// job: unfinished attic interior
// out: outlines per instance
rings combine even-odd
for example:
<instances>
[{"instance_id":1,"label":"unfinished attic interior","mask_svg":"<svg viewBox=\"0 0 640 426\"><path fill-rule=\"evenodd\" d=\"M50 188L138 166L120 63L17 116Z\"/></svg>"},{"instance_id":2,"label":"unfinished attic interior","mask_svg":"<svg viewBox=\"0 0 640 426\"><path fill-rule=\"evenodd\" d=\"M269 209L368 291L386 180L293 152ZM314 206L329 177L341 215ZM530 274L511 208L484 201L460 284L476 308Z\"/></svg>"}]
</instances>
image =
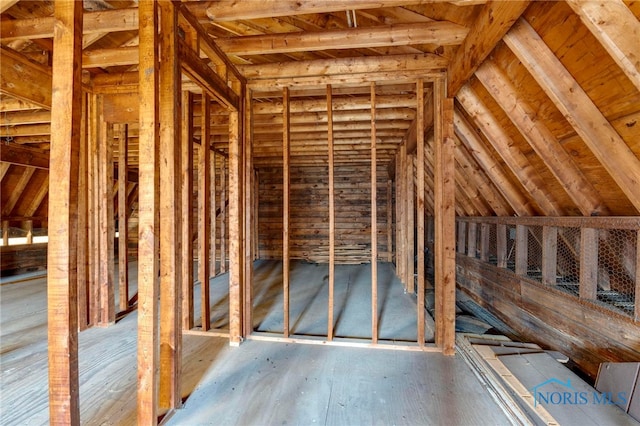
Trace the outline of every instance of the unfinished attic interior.
<instances>
[{"instance_id":1,"label":"unfinished attic interior","mask_svg":"<svg viewBox=\"0 0 640 426\"><path fill-rule=\"evenodd\" d=\"M640 412L640 1L591 1L378 0L58 1L3 0L0 4L0 167L2 232L0 298L0 424L9 424L458 424L638 424ZM568 389L580 402L553 400Z\"/></svg>"}]
</instances>

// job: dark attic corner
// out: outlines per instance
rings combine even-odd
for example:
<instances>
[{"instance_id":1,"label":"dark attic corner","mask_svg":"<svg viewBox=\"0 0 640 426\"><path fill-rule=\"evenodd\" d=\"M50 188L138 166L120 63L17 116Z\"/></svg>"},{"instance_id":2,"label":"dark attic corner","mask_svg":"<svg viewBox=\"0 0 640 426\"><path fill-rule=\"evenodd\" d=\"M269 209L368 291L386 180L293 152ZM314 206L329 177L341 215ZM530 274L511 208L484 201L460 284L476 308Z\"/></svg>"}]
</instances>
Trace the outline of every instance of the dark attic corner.
<instances>
[{"instance_id":1,"label":"dark attic corner","mask_svg":"<svg viewBox=\"0 0 640 426\"><path fill-rule=\"evenodd\" d=\"M1 0L0 13L0 424L262 425L267 424L631 425L640 423L640 113L640 2L628 0L495 1L487 0L247 0L185 1L115 0L53 1Z\"/></svg>"}]
</instances>

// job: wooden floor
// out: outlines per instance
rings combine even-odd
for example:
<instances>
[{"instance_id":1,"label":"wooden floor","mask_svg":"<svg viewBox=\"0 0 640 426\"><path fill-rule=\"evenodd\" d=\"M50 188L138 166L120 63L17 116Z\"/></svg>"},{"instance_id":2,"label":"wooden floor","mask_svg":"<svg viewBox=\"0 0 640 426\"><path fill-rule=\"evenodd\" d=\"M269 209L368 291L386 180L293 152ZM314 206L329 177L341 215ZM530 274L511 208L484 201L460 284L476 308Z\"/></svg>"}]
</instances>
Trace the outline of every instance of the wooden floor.
<instances>
[{"instance_id":1,"label":"wooden floor","mask_svg":"<svg viewBox=\"0 0 640 426\"><path fill-rule=\"evenodd\" d=\"M189 396L183 409L167 421L173 425L214 424L262 425L270 424L511 424L461 356L447 357L432 353L247 341L238 348L231 348L225 338L193 335L184 335L183 398ZM0 285L0 387L0 425L48 424L46 318L46 279L41 278ZM137 316L134 312L111 327L89 329L79 335L81 423L89 425L116 424L135 424L136 352ZM276 266L268 261L256 264L256 328L266 329L272 318L281 316L279 301L268 297L278 274ZM360 271L346 269L347 287L342 298L337 298L341 290L336 290L336 304L342 303L337 330L343 329L345 336L353 336L358 322L348 318L358 318L356 298L364 299L365 310L371 300L357 295L355 282L367 280L367 267L363 264ZM318 315L310 306L317 305L317 313L323 312L321 298L317 295L317 301L292 312L292 323L299 332L313 332L321 321L310 320ZM381 305L381 336L395 329L384 322L415 323L415 301L405 311L406 320L401 321L395 317L401 313L385 303ZM291 300L314 300L300 287L310 275L308 268L323 267L295 262ZM410 302L416 299L402 293L401 286L397 282L388 290L391 299L403 298ZM371 321L363 317L360 334L365 337ZM212 281L212 290L226 280L223 276Z\"/></svg>"}]
</instances>

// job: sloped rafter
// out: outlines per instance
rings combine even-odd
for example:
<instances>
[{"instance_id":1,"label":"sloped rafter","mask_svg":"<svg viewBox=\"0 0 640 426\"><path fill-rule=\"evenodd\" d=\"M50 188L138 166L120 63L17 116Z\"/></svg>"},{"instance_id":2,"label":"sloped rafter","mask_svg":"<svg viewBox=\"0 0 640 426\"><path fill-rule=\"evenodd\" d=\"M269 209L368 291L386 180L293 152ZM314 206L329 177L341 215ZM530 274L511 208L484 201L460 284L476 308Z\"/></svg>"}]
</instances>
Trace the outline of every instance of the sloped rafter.
<instances>
[{"instance_id":1,"label":"sloped rafter","mask_svg":"<svg viewBox=\"0 0 640 426\"><path fill-rule=\"evenodd\" d=\"M567 0L567 4L571 7L585 25L603 46L635 86L640 91L640 50L639 46L640 34L640 22L622 0L595 1L591 0Z\"/></svg>"},{"instance_id":2,"label":"sloped rafter","mask_svg":"<svg viewBox=\"0 0 640 426\"><path fill-rule=\"evenodd\" d=\"M455 56L450 62L448 72L448 96L454 96L473 74L477 68L491 52L495 46L509 30L514 23L528 7L530 1L490 1L484 5L471 27L467 36L462 44L458 49Z\"/></svg>"},{"instance_id":3,"label":"sloped rafter","mask_svg":"<svg viewBox=\"0 0 640 426\"><path fill-rule=\"evenodd\" d=\"M18 201L27 187L36 169L31 167L24 168L24 170L18 182L12 190L8 200L4 204L2 208L2 216L9 216L15 207Z\"/></svg>"},{"instance_id":4,"label":"sloped rafter","mask_svg":"<svg viewBox=\"0 0 640 426\"><path fill-rule=\"evenodd\" d=\"M49 178L47 177L27 206L24 213L24 217L33 217L41 206L43 201L47 195L49 191Z\"/></svg>"},{"instance_id":5,"label":"sloped rafter","mask_svg":"<svg viewBox=\"0 0 640 426\"><path fill-rule=\"evenodd\" d=\"M594 187L586 178L570 156L543 122L537 119L535 111L523 97L519 95L516 88L493 61L486 61L474 74L505 112L524 138L541 158L576 205L584 216L605 215L609 212L603 204Z\"/></svg>"},{"instance_id":6,"label":"sloped rafter","mask_svg":"<svg viewBox=\"0 0 640 426\"><path fill-rule=\"evenodd\" d=\"M0 62L3 64L0 68L0 93L37 105L43 108L50 109L52 93L51 88L51 69L45 66L32 62L23 55L4 46L0 46Z\"/></svg>"},{"instance_id":7,"label":"sloped rafter","mask_svg":"<svg viewBox=\"0 0 640 426\"><path fill-rule=\"evenodd\" d=\"M536 212L517 186L512 183L498 162L490 154L473 128L458 110L454 110L454 118L455 132L477 162L484 170L494 184L499 190L515 212L520 216L534 216Z\"/></svg>"},{"instance_id":8,"label":"sloped rafter","mask_svg":"<svg viewBox=\"0 0 640 426\"><path fill-rule=\"evenodd\" d=\"M520 19L504 38L506 44L527 69L604 167L639 212L640 210L640 161L579 84L526 20Z\"/></svg>"},{"instance_id":9,"label":"sloped rafter","mask_svg":"<svg viewBox=\"0 0 640 426\"><path fill-rule=\"evenodd\" d=\"M490 110L477 95L471 87L467 84L460 89L457 95L458 100L472 118L494 148L538 205L545 215L560 216L564 214L564 210L555 199L542 178L521 151L513 146L513 142L503 129Z\"/></svg>"}]
</instances>

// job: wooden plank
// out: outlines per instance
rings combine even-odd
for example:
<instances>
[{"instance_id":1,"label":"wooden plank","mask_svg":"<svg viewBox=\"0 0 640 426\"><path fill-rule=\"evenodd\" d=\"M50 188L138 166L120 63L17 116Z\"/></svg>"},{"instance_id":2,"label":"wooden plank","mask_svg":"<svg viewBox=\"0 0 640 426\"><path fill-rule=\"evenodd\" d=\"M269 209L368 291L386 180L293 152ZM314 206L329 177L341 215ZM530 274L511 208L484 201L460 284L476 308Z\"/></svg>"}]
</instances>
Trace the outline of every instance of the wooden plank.
<instances>
[{"instance_id":1,"label":"wooden plank","mask_svg":"<svg viewBox=\"0 0 640 426\"><path fill-rule=\"evenodd\" d=\"M486 223L481 223L480 250L480 260L487 262L489 261L489 253L490 231L490 227L492 226Z\"/></svg>"},{"instance_id":2,"label":"wooden plank","mask_svg":"<svg viewBox=\"0 0 640 426\"><path fill-rule=\"evenodd\" d=\"M404 189L404 185L405 181L404 176L406 169L404 166L405 150L405 144L402 144L396 155L396 224L396 274L403 284L406 291L406 285L404 271L406 265L404 252L405 248L404 242L405 222L405 203L404 198L405 194Z\"/></svg>"},{"instance_id":3,"label":"wooden plank","mask_svg":"<svg viewBox=\"0 0 640 426\"><path fill-rule=\"evenodd\" d=\"M96 325L100 319L100 288L99 284L100 280L100 256L99 203L100 197L99 172L100 160L99 162L100 115L98 111L101 109L100 104L101 96L93 94L89 95L88 127L88 180L89 206L89 250L90 254L89 265L89 311L90 325Z\"/></svg>"},{"instance_id":4,"label":"wooden plank","mask_svg":"<svg viewBox=\"0 0 640 426\"><path fill-rule=\"evenodd\" d=\"M33 244L33 220L29 220L25 222L26 238L26 244ZM80 327L80 308L79 310L78 316L79 318L79 329ZM80 284L79 287L80 289Z\"/></svg>"},{"instance_id":5,"label":"wooden plank","mask_svg":"<svg viewBox=\"0 0 640 426\"><path fill-rule=\"evenodd\" d=\"M417 204L416 209L417 225L417 304L417 341L420 346L424 346L425 340L424 335L425 313L425 216L425 146L424 111L424 83L422 79L418 79L416 86L416 103L417 107L416 118L416 166L417 170L416 177L417 182L416 197Z\"/></svg>"},{"instance_id":6,"label":"wooden plank","mask_svg":"<svg viewBox=\"0 0 640 426\"><path fill-rule=\"evenodd\" d=\"M16 185L12 189L12 191L7 200L2 207L2 216L10 216L18 201L22 196L24 192L36 170L35 168L24 168L21 175Z\"/></svg>"},{"instance_id":7,"label":"wooden plank","mask_svg":"<svg viewBox=\"0 0 640 426\"><path fill-rule=\"evenodd\" d=\"M19 0L6 0L5 2L4 0L0 6L0 13L3 13L9 9L17 3L18 3Z\"/></svg>"},{"instance_id":8,"label":"wooden plank","mask_svg":"<svg viewBox=\"0 0 640 426\"><path fill-rule=\"evenodd\" d=\"M79 331L87 329L90 322L89 314L90 280L90 273L89 262L90 256L88 239L89 241L89 192L88 188L89 184L88 178L89 166L89 136L88 132L89 128L88 124L89 112L88 95L82 92L81 109L80 135L78 175L78 202L77 243L77 269L78 291L78 327ZM31 231L27 238L28 242L33 235L32 230L33 224L31 223ZM47 180L47 192L48 190L48 178Z\"/></svg>"},{"instance_id":9,"label":"wooden plank","mask_svg":"<svg viewBox=\"0 0 640 426\"><path fill-rule=\"evenodd\" d=\"M371 271L372 275L371 280L371 301L372 323L372 343L376 344L378 340L378 270L377 266L378 258L377 225L377 170L376 127L376 91L375 82L370 83L371 91Z\"/></svg>"},{"instance_id":10,"label":"wooden plank","mask_svg":"<svg viewBox=\"0 0 640 426\"><path fill-rule=\"evenodd\" d=\"M434 120L435 169L434 174L435 198L435 269L436 345L442 348L443 354L450 355L455 354L455 277L456 273L455 260L455 188L454 167L453 98L446 98L446 89L444 80L435 80L434 85L434 109L436 113Z\"/></svg>"},{"instance_id":11,"label":"wooden plank","mask_svg":"<svg viewBox=\"0 0 640 426\"><path fill-rule=\"evenodd\" d=\"M496 227L496 242L497 266L500 268L507 268L507 229L506 225L502 224L498 224Z\"/></svg>"},{"instance_id":12,"label":"wooden plank","mask_svg":"<svg viewBox=\"0 0 640 426\"><path fill-rule=\"evenodd\" d=\"M193 230L194 226L193 221L193 170L194 166L193 143L193 94L187 90L182 92L182 124L181 147L181 178L182 188L181 192L182 224L181 251L182 263L181 267L182 295L182 331L192 329L194 325L194 281Z\"/></svg>"},{"instance_id":13,"label":"wooden plank","mask_svg":"<svg viewBox=\"0 0 640 426\"><path fill-rule=\"evenodd\" d=\"M158 89L159 83L158 22L157 3L143 0L139 5L139 41L140 49L139 72L140 110L139 125L139 149L140 153L139 172L139 231L138 254L138 329L137 352L138 375L137 394L137 421L142 424L157 425L158 403L159 334L158 330L159 264L158 260L159 242L159 134Z\"/></svg>"},{"instance_id":14,"label":"wooden plank","mask_svg":"<svg viewBox=\"0 0 640 426\"><path fill-rule=\"evenodd\" d=\"M234 346L239 345L242 339L243 288L245 283L244 268L244 246L245 242L244 229L243 192L245 187L243 180L244 171L243 128L244 117L241 113L244 102L244 86L235 88L237 92L241 94L240 109L229 113L229 212L228 216L229 224L229 336L230 344ZM235 81L234 85L240 85Z\"/></svg>"},{"instance_id":15,"label":"wooden plank","mask_svg":"<svg viewBox=\"0 0 640 426\"><path fill-rule=\"evenodd\" d=\"M528 228L524 225L516 225L516 240L515 242L516 246L515 273L520 276L526 276L528 271Z\"/></svg>"},{"instance_id":16,"label":"wooden plank","mask_svg":"<svg viewBox=\"0 0 640 426\"><path fill-rule=\"evenodd\" d=\"M211 181L210 188L211 186L210 205L211 216L210 218L211 222L210 251L210 276L216 276L217 274L217 228L217 221L218 217L217 210L217 187L218 181L216 178L216 171L217 157L216 152L212 150L211 155L211 162L210 166L211 170ZM225 200L221 200L221 205L225 204Z\"/></svg>"},{"instance_id":17,"label":"wooden plank","mask_svg":"<svg viewBox=\"0 0 640 426\"><path fill-rule=\"evenodd\" d=\"M448 96L454 97L460 88L465 85L468 80L482 63L529 5L530 1L490 1L483 6L472 24L466 37L449 64L448 73Z\"/></svg>"},{"instance_id":18,"label":"wooden plank","mask_svg":"<svg viewBox=\"0 0 640 426\"><path fill-rule=\"evenodd\" d=\"M335 190L334 183L335 177L333 125L333 104L332 89L331 85L327 85L326 100L328 131L327 139L328 147L328 184L329 190L328 194L329 246L328 306L328 321L327 340L332 342L334 335L334 298L335 276Z\"/></svg>"},{"instance_id":19,"label":"wooden plank","mask_svg":"<svg viewBox=\"0 0 640 426\"><path fill-rule=\"evenodd\" d=\"M104 326L112 325L115 321L114 278L114 250L115 230L114 207L113 162L113 152L112 147L114 139L114 131L113 124L109 124L101 120L100 125L100 144L98 148L99 162L99 220L99 236L100 254L99 265L100 317L97 325Z\"/></svg>"},{"instance_id":20,"label":"wooden plank","mask_svg":"<svg viewBox=\"0 0 640 426\"><path fill-rule=\"evenodd\" d=\"M290 213L290 125L289 90L286 86L283 90L283 190L283 243L282 251L283 261L283 313L284 317L283 324L283 334L285 338L289 337L290 328L289 321L289 292L290 270L290 243L289 239Z\"/></svg>"},{"instance_id":21,"label":"wooden plank","mask_svg":"<svg viewBox=\"0 0 640 426\"><path fill-rule=\"evenodd\" d=\"M2 223L2 234L3 246L8 246L9 244L9 221L7 220L3 220Z\"/></svg>"},{"instance_id":22,"label":"wooden plank","mask_svg":"<svg viewBox=\"0 0 640 426\"><path fill-rule=\"evenodd\" d=\"M3 144L3 148L0 154L0 161L6 163L46 170L49 170L49 153L38 149L15 144Z\"/></svg>"},{"instance_id":23,"label":"wooden plank","mask_svg":"<svg viewBox=\"0 0 640 426\"><path fill-rule=\"evenodd\" d=\"M220 190L221 194L220 205L220 272L224 274L227 270L227 204L228 200L227 191L227 159L224 157L221 158L220 173Z\"/></svg>"},{"instance_id":24,"label":"wooden plank","mask_svg":"<svg viewBox=\"0 0 640 426\"><path fill-rule=\"evenodd\" d=\"M599 237L598 239L599 230L592 228L580 228L580 266L579 289L579 294L580 298L593 300L597 300L598 268L598 253Z\"/></svg>"},{"instance_id":25,"label":"wooden plank","mask_svg":"<svg viewBox=\"0 0 640 426\"><path fill-rule=\"evenodd\" d=\"M607 51L633 84L640 90L640 54L638 50L636 41L640 38L640 23L633 13L622 0L607 1L604 8L602 2L568 0L567 3L580 18L584 24Z\"/></svg>"},{"instance_id":26,"label":"wooden plank","mask_svg":"<svg viewBox=\"0 0 640 426\"><path fill-rule=\"evenodd\" d=\"M475 258L477 255L477 223L468 223L468 243L467 256Z\"/></svg>"},{"instance_id":27,"label":"wooden plank","mask_svg":"<svg viewBox=\"0 0 640 426\"><path fill-rule=\"evenodd\" d=\"M466 254L466 239L467 235L466 222L459 221L461 222L457 222L457 253Z\"/></svg>"},{"instance_id":28,"label":"wooden plank","mask_svg":"<svg viewBox=\"0 0 640 426\"><path fill-rule=\"evenodd\" d=\"M584 216L596 216L607 215L608 211L594 187L586 178L578 166L552 133L542 121L536 119L536 113L533 107L519 94L515 86L493 61L487 61L476 71L475 75L505 112L524 138L541 158L563 188L576 205Z\"/></svg>"},{"instance_id":29,"label":"wooden plank","mask_svg":"<svg viewBox=\"0 0 640 426\"><path fill-rule=\"evenodd\" d=\"M406 210L405 245L406 252L404 260L406 264L405 277L407 292L412 295L415 291L415 280L414 276L415 272L414 260L415 256L414 243L415 240L413 231L415 226L415 222L414 218L415 212L415 195L414 172L414 159L412 155L406 155L407 160L406 167L407 172L406 177Z\"/></svg>"},{"instance_id":30,"label":"wooden plank","mask_svg":"<svg viewBox=\"0 0 640 426\"><path fill-rule=\"evenodd\" d=\"M159 38L160 46L159 91L160 98L158 115L160 124L159 149L160 224L160 329L159 333L160 347L159 391L158 403L160 408L173 410L182 407L181 378L182 350L180 283L181 276L180 247L180 238L182 234L181 217L181 162L180 141L181 131L180 125L181 75L178 48L179 39L177 13L174 2L158 2L161 30Z\"/></svg>"},{"instance_id":31,"label":"wooden plank","mask_svg":"<svg viewBox=\"0 0 640 426\"><path fill-rule=\"evenodd\" d=\"M542 245L542 283L549 285L556 285L557 263L558 233L558 228L553 226L543 226Z\"/></svg>"},{"instance_id":32,"label":"wooden plank","mask_svg":"<svg viewBox=\"0 0 640 426\"><path fill-rule=\"evenodd\" d=\"M640 186L635 178L640 175L640 161L569 72L530 25L521 18L503 40L523 64L561 112L636 208L640 212Z\"/></svg>"},{"instance_id":33,"label":"wooden plank","mask_svg":"<svg viewBox=\"0 0 640 426\"><path fill-rule=\"evenodd\" d=\"M3 65L0 69L0 93L37 105L42 108L51 109L52 95L52 73L50 68L31 61L21 54L4 46L0 46L0 61ZM6 23L10 21L3 21L2 29Z\"/></svg>"},{"instance_id":34,"label":"wooden plank","mask_svg":"<svg viewBox=\"0 0 640 426\"><path fill-rule=\"evenodd\" d=\"M253 114L251 110L252 95L245 85L243 93L243 112L242 119L244 163L244 183L243 187L244 201L243 209L244 215L244 240L243 248L244 280L242 292L243 297L242 316L242 336L245 337L251 334L253 330L253 295L254 255L255 245L259 236L254 227L257 216L254 206L256 197L256 174L253 164Z\"/></svg>"},{"instance_id":35,"label":"wooden plank","mask_svg":"<svg viewBox=\"0 0 640 426\"><path fill-rule=\"evenodd\" d=\"M209 330L210 324L209 278L211 274L209 270L209 259L210 253L209 240L211 231L210 208L210 195L211 173L210 163L211 151L209 148L211 136L210 133L210 106L211 100L208 94L203 92L202 97L202 112L203 114L201 143L199 147L198 164L198 207L199 229L198 235L199 247L199 252L198 277L200 282L201 312L201 326L203 331Z\"/></svg>"},{"instance_id":36,"label":"wooden plank","mask_svg":"<svg viewBox=\"0 0 640 426\"><path fill-rule=\"evenodd\" d=\"M118 149L119 153L118 162L118 231L119 235L118 238L119 304L119 310L122 311L128 309L129 293L128 253L128 225L129 211L127 192L128 161L127 157L128 147L128 129L126 124L121 124L116 126L116 134L118 141Z\"/></svg>"},{"instance_id":37,"label":"wooden plank","mask_svg":"<svg viewBox=\"0 0 640 426\"><path fill-rule=\"evenodd\" d=\"M78 173L81 115L82 111L81 70L73 65L81 55L82 43L81 29L83 16L81 2L56 2L54 12L55 23L53 65L55 76L52 82L53 91L49 93L56 106L52 114L52 122L59 131L52 133L50 157L51 164L50 179L57 184L51 186L49 198L49 226L47 290L49 412L49 422L54 425L80 425L78 362L77 256L77 231ZM3 70L9 66L3 59Z\"/></svg>"},{"instance_id":38,"label":"wooden plank","mask_svg":"<svg viewBox=\"0 0 640 426\"><path fill-rule=\"evenodd\" d=\"M390 179L387 180L386 193L387 197L386 202L386 213L387 235L387 262L392 263L394 255L393 248L393 185L393 181Z\"/></svg>"}]
</instances>

